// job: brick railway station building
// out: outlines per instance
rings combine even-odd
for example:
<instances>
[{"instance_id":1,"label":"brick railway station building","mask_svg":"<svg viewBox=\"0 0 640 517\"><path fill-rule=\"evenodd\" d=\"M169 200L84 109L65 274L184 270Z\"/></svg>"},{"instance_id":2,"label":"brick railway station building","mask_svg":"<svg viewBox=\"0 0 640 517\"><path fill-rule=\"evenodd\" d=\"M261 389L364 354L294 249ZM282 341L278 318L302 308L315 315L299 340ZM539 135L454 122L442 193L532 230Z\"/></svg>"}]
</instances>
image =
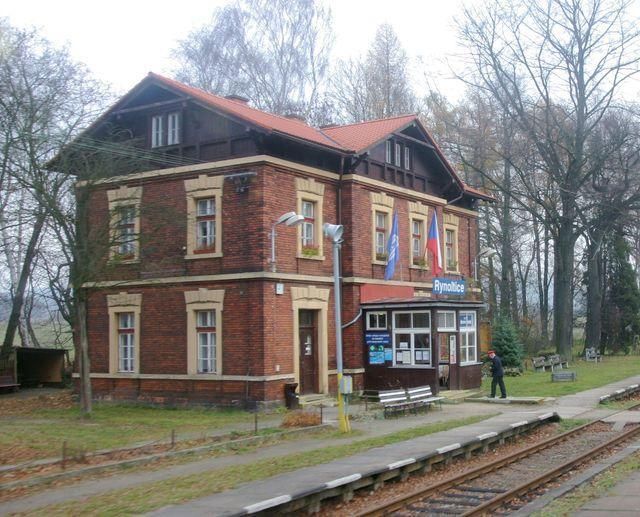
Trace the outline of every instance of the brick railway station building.
<instances>
[{"instance_id":1,"label":"brick railway station building","mask_svg":"<svg viewBox=\"0 0 640 517\"><path fill-rule=\"evenodd\" d=\"M78 140L102 142L113 150L123 138L145 159L91 185L89 229L106 224L110 227L109 264L91 286L88 307L88 336L94 397L174 404L193 402L210 404L277 403L284 401L284 384L297 382L300 395L336 393L336 376L332 244L323 234L323 223L342 224L341 269L344 373L352 377L355 390L431 384L433 391L480 386L478 331L480 292L473 278L478 245L477 203L492 197L463 183L418 118L410 115L343 126L313 128L298 118L277 116L254 109L242 97L219 97L151 73L94 123ZM436 213L444 268L435 282L432 254L425 255L427 232ZM384 281L394 214L397 218L399 254L393 277ZM296 225L276 224L280 217L290 212L300 215ZM456 288L449 294L439 294L437 287L450 284Z\"/></svg>"}]
</instances>

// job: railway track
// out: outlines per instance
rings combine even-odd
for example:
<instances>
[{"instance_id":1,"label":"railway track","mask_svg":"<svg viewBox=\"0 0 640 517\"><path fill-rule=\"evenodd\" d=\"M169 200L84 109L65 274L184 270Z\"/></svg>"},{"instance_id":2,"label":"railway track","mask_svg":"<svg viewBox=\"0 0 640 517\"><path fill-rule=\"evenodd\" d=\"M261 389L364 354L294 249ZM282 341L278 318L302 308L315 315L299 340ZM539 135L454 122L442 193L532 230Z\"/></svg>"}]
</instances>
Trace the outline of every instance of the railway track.
<instances>
[{"instance_id":1,"label":"railway track","mask_svg":"<svg viewBox=\"0 0 640 517\"><path fill-rule=\"evenodd\" d=\"M596 422L582 426L480 467L449 478L439 483L400 497L380 506L370 508L358 514L362 517L367 516L455 515L473 516L499 513L500 508L511 510L508 506L510 501L531 493L548 482L559 477L606 450L640 433L640 425L628 426L621 431L615 431L611 425L601 422Z\"/></svg>"}]
</instances>

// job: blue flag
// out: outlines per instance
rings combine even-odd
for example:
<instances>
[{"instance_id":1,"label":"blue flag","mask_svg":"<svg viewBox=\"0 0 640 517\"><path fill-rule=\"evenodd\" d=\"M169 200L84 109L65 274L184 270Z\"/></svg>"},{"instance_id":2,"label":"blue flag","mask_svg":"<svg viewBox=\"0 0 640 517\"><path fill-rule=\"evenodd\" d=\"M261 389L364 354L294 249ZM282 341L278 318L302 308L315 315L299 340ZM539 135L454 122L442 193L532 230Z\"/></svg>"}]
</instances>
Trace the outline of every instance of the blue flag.
<instances>
[{"instance_id":1,"label":"blue flag","mask_svg":"<svg viewBox=\"0 0 640 517\"><path fill-rule=\"evenodd\" d=\"M397 210L393 217L392 228L387 247L387 254L388 256L384 279L388 280L393 277L397 260L399 256L399 246L398 229Z\"/></svg>"}]
</instances>

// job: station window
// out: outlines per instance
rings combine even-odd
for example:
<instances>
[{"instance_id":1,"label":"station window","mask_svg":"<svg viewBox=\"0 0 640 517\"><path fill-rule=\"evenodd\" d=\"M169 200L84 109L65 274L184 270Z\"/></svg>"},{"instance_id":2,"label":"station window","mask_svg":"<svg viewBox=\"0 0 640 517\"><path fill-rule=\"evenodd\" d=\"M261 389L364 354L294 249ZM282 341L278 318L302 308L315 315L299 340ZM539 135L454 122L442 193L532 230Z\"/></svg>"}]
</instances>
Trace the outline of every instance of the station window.
<instances>
[{"instance_id":1,"label":"station window","mask_svg":"<svg viewBox=\"0 0 640 517\"><path fill-rule=\"evenodd\" d=\"M405 311L393 313L393 366L426 366L431 364L431 320L429 311Z\"/></svg>"},{"instance_id":2,"label":"station window","mask_svg":"<svg viewBox=\"0 0 640 517\"><path fill-rule=\"evenodd\" d=\"M438 331L455 331L457 330L455 318L455 311L438 311Z\"/></svg>"},{"instance_id":3,"label":"station window","mask_svg":"<svg viewBox=\"0 0 640 517\"><path fill-rule=\"evenodd\" d=\"M173 112L168 114L156 115L151 118L151 147L154 148L179 144L181 139L181 117L180 112Z\"/></svg>"},{"instance_id":4,"label":"station window","mask_svg":"<svg viewBox=\"0 0 640 517\"><path fill-rule=\"evenodd\" d=\"M461 311L459 315L459 324L461 340L460 345L460 361L462 364L467 363L473 363L477 362L477 339L476 316L476 311Z\"/></svg>"},{"instance_id":5,"label":"station window","mask_svg":"<svg viewBox=\"0 0 640 517\"><path fill-rule=\"evenodd\" d=\"M197 339L198 348L197 355L198 373L216 373L216 325L215 310L201 310L196 311Z\"/></svg>"},{"instance_id":6,"label":"station window","mask_svg":"<svg viewBox=\"0 0 640 517\"><path fill-rule=\"evenodd\" d=\"M118 368L120 372L125 372L129 373L135 371L135 321L133 312L124 312L117 315L118 327Z\"/></svg>"},{"instance_id":7,"label":"station window","mask_svg":"<svg viewBox=\"0 0 640 517\"><path fill-rule=\"evenodd\" d=\"M394 163L396 167L401 167L402 154L401 150L402 150L401 144L399 143L395 143Z\"/></svg>"},{"instance_id":8,"label":"station window","mask_svg":"<svg viewBox=\"0 0 640 517\"><path fill-rule=\"evenodd\" d=\"M367 330L387 330L387 316L386 312L371 312L367 314Z\"/></svg>"}]
</instances>

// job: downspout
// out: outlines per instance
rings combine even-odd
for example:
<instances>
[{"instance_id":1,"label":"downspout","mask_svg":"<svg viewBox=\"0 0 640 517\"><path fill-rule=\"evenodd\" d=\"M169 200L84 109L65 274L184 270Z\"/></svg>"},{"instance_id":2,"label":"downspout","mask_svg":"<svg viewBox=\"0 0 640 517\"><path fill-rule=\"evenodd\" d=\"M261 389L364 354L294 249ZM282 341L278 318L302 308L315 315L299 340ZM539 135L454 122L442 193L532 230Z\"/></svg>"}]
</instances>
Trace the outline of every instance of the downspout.
<instances>
[{"instance_id":1,"label":"downspout","mask_svg":"<svg viewBox=\"0 0 640 517\"><path fill-rule=\"evenodd\" d=\"M357 322L360 318L362 316L363 312L362 308L360 306L359 312L354 319L349 322L342 325L342 328L345 329Z\"/></svg>"}]
</instances>

